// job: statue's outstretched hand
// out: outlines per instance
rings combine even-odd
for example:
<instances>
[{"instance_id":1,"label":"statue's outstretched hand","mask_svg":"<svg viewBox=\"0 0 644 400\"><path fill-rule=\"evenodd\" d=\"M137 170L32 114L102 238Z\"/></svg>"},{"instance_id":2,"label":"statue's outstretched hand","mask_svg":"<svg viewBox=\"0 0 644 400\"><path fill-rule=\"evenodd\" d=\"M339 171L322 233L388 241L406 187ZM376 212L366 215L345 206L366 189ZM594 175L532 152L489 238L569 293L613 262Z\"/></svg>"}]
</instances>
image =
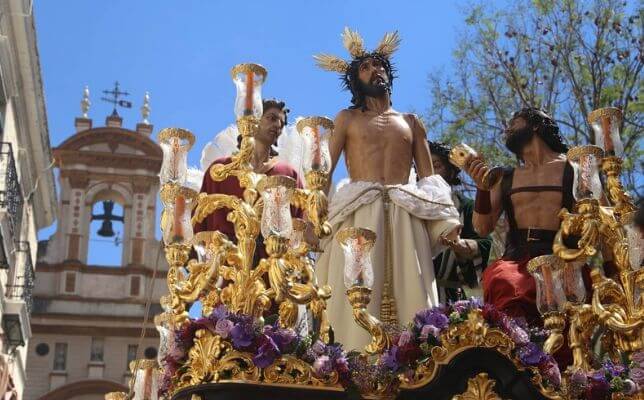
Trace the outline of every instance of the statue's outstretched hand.
<instances>
[{"instance_id":1,"label":"statue's outstretched hand","mask_svg":"<svg viewBox=\"0 0 644 400\"><path fill-rule=\"evenodd\" d=\"M464 171L470 176L475 183L478 188L484 188L483 179L487 170L485 162L481 155L476 156L470 156L467 160L464 167Z\"/></svg>"}]
</instances>

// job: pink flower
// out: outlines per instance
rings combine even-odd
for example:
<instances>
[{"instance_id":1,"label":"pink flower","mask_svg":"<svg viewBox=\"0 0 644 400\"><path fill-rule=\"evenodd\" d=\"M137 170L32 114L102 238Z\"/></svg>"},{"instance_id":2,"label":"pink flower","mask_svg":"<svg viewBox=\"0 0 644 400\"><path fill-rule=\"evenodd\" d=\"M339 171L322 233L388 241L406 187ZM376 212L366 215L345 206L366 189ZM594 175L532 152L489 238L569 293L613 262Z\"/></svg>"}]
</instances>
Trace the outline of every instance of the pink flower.
<instances>
[{"instance_id":1,"label":"pink flower","mask_svg":"<svg viewBox=\"0 0 644 400\"><path fill-rule=\"evenodd\" d=\"M412 340L412 333L406 330L402 332L399 338L398 345L399 346L404 346L411 342Z\"/></svg>"},{"instance_id":2,"label":"pink flower","mask_svg":"<svg viewBox=\"0 0 644 400\"><path fill-rule=\"evenodd\" d=\"M215 328L215 332L223 338L226 339L229 335L234 326L233 322L227 319L221 319L216 322Z\"/></svg>"},{"instance_id":3,"label":"pink flower","mask_svg":"<svg viewBox=\"0 0 644 400\"><path fill-rule=\"evenodd\" d=\"M639 364L639 367L644 368L644 351L639 351L634 353L633 353L631 357L631 360L636 363Z\"/></svg>"},{"instance_id":4,"label":"pink flower","mask_svg":"<svg viewBox=\"0 0 644 400\"><path fill-rule=\"evenodd\" d=\"M440 334L440 329L432 325L424 325L421 330L420 337L421 340L426 341L429 337L430 335L436 338L438 338Z\"/></svg>"},{"instance_id":5,"label":"pink flower","mask_svg":"<svg viewBox=\"0 0 644 400\"><path fill-rule=\"evenodd\" d=\"M313 364L314 372L319 376L323 376L327 375L332 372L333 366L331 362L330 357L324 355L317 358Z\"/></svg>"}]
</instances>

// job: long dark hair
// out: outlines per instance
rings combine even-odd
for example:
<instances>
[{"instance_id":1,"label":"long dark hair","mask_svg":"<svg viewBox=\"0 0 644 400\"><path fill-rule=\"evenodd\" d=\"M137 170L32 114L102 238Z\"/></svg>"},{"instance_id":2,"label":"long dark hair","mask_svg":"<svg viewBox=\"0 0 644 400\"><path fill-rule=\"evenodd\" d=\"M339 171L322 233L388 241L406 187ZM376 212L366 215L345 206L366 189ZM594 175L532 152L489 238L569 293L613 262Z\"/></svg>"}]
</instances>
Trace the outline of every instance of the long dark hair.
<instances>
[{"instance_id":1,"label":"long dark hair","mask_svg":"<svg viewBox=\"0 0 644 400\"><path fill-rule=\"evenodd\" d=\"M511 122L519 117L525 119L529 126L538 128L536 133L546 144L550 149L558 153L565 153L568 151L568 147L560 133L559 128L554 119L542 110L535 107L528 107L514 113L510 121Z\"/></svg>"},{"instance_id":2,"label":"long dark hair","mask_svg":"<svg viewBox=\"0 0 644 400\"><path fill-rule=\"evenodd\" d=\"M431 155L440 158L442 162L446 165L447 169L452 172L452 176L447 180L446 180L449 185L453 186L460 185L462 182L458 175L460 173L460 169L449 162L449 154L451 150L450 146L444 143L430 141L428 140Z\"/></svg>"},{"instance_id":3,"label":"long dark hair","mask_svg":"<svg viewBox=\"0 0 644 400\"><path fill-rule=\"evenodd\" d=\"M371 58L379 61L383 66L388 77L388 89L390 94L395 76L395 69L388 58L378 53L369 53L355 59L351 62L347 71L341 78L344 89L351 91L352 97L351 101L352 105L348 108L354 109L361 108L364 112L365 108L365 100L366 96L361 89L359 77L359 67L366 59Z\"/></svg>"}]
</instances>

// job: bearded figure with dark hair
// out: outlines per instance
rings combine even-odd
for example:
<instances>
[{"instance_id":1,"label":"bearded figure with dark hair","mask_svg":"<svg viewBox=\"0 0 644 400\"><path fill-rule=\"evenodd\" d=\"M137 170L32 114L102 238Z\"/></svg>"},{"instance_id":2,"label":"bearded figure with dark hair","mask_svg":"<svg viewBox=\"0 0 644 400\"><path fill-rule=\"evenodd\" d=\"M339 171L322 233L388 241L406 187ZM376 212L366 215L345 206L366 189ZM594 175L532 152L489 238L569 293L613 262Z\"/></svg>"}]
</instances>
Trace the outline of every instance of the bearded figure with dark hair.
<instances>
[{"instance_id":1,"label":"bearded figure with dark hair","mask_svg":"<svg viewBox=\"0 0 644 400\"><path fill-rule=\"evenodd\" d=\"M255 136L254 154L250 162L255 172L270 175L277 175L288 176L296 180L298 189L303 187L301 179L295 168L288 163L280 160L275 147L280 136L287 123L288 109L283 101L270 99L263 102L263 113L259 123L259 129ZM223 181L217 182L210 177L209 171L211 166L217 164L226 164L231 162L231 153L217 158L206 166L200 192L210 194L218 193L231 195L241 198L243 197L243 190L236 176L230 176ZM200 223L194 225L194 232L209 231L217 230L227 235L231 241L236 242L234 227L232 223L226 219L230 210L223 208L215 211ZM267 257L260 237L256 253L256 259ZM301 211L294 209L292 214L297 217L301 216ZM241 141L241 137L236 136L237 148ZM234 143L230 148L236 149ZM227 131L220 133L225 135ZM202 155L202 159L206 156Z\"/></svg>"},{"instance_id":2,"label":"bearded figure with dark hair","mask_svg":"<svg viewBox=\"0 0 644 400\"><path fill-rule=\"evenodd\" d=\"M477 234L473 227L472 221L474 201L462 192L461 181L459 177L460 169L449 162L450 147L443 143L429 141L429 145L434 172L442 177L452 188L452 199L458 210L462 228L459 239L444 242L449 247L434 259L434 266L440 303L460 300L473 296L480 297L481 293L480 284L480 277L487 264L492 242L489 237L482 237Z\"/></svg>"},{"instance_id":3,"label":"bearded figure with dark hair","mask_svg":"<svg viewBox=\"0 0 644 400\"><path fill-rule=\"evenodd\" d=\"M535 257L552 253L553 240L560 225L558 214L562 207L572 210L574 206L573 189L574 168L567 161L565 155L567 148L553 119L544 112L535 108L526 108L514 113L504 134L506 146L518 159L518 167L505 169L502 181L490 190L485 190L483 185L484 163L480 157L470 159L464 168L477 185L477 189L473 217L474 228L482 236L487 235L493 231L500 216L504 212L509 225L504 255L486 268L483 274L484 301L515 317L525 317L529 322L539 323L540 319L536 304L536 289L534 280L526 268L529 260Z\"/></svg>"},{"instance_id":4,"label":"bearded figure with dark hair","mask_svg":"<svg viewBox=\"0 0 644 400\"><path fill-rule=\"evenodd\" d=\"M418 310L439 304L432 261L441 248L441 238L457 240L460 224L457 211L453 204L449 185L439 175L433 175L431 158L423 125L417 115L398 112L392 108L391 95L394 73L390 58L399 45L398 33L387 34L374 51L369 52L364 49L362 38L355 32L345 29L343 36L345 46L353 58L350 62L328 55L316 56L317 64L327 70L340 72L346 88L352 93L351 106L339 112L335 120L335 129L329 143L333 169L344 152L350 182L334 193L329 206L329 220L335 233L346 227L361 227L376 231L377 238L372 254L374 281L369 311L386 323L407 323ZM316 271L320 284L331 284L335 295L327 302L327 311L337 340L343 343L347 349L360 349L369 342L369 335L354 322L352 309L344 295L344 254L339 244L332 238L322 244L324 251L317 262ZM349 276L349 283L359 283L359 276ZM412 164L417 171L419 180L411 176Z\"/></svg>"}]
</instances>

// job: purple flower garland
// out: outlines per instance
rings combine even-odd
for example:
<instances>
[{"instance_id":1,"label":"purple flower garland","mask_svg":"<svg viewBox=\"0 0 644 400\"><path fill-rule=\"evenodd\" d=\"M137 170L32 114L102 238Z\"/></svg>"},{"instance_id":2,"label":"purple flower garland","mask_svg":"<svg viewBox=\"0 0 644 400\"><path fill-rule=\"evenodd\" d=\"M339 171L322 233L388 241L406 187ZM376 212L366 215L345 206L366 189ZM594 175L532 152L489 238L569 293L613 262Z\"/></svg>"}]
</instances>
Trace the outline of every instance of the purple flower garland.
<instances>
[{"instance_id":1,"label":"purple flower garland","mask_svg":"<svg viewBox=\"0 0 644 400\"><path fill-rule=\"evenodd\" d=\"M398 374L411 374L417 366L430 358L432 347L440 345L440 335L451 325L466 321L470 311L481 310L484 318L489 325L499 329L511 338L515 344L515 354L523 365L537 368L548 384L556 388L561 385L561 375L557 362L530 338L545 334L538 331L529 331L524 321L512 318L488 304L482 305L480 300L474 298L419 311L415 316L413 322L403 329L388 327L394 344L373 363L354 352L347 354L339 343L327 344L307 336L300 336L294 330L281 328L276 325L264 325L247 315L231 313L222 305L218 306L210 316L192 320L174 333L174 340L170 343L168 352L162 363L164 373L160 387L160 393L168 393L172 389L177 372L184 370L188 352L192 345L197 330L205 329L231 341L234 349L252 354L254 363L257 367L266 368L282 355L291 354L312 365L314 373L321 379L336 371L342 385L346 388L353 387L364 391L378 383L394 382ZM633 355L631 369L605 361L600 370L588 375L581 372L573 374L570 385L584 398L593 400L606 398L612 392L634 393L644 386L644 351Z\"/></svg>"}]
</instances>

